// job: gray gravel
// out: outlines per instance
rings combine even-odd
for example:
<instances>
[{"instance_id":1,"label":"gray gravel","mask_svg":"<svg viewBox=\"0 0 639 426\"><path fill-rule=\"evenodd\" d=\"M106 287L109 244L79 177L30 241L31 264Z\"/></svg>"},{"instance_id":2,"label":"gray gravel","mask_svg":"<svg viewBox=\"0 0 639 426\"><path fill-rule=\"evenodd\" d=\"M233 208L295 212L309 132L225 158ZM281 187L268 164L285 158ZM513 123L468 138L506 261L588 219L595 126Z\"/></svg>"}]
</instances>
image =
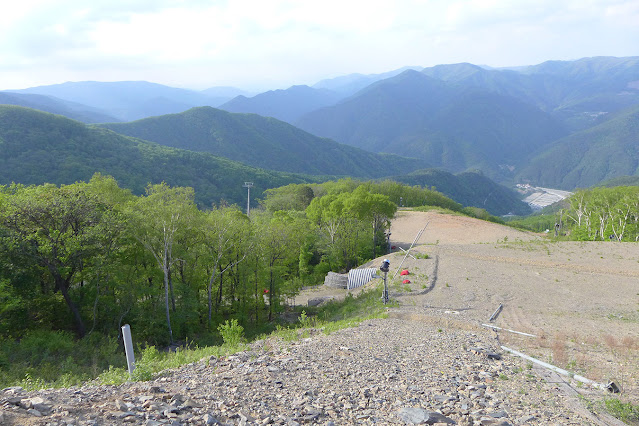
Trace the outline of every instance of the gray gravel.
<instances>
[{"instance_id":1,"label":"gray gravel","mask_svg":"<svg viewBox=\"0 0 639 426\"><path fill-rule=\"evenodd\" d=\"M143 424L147 425L216 424L232 425L257 424L291 425L304 424L340 425L363 424L441 424L486 425L551 424L565 425L610 424L590 413L561 389L566 383L553 383L553 379L540 375L522 360L502 353L493 332L440 326L417 320L393 319L379 319L364 321L360 326L326 335L318 330L311 330L311 337L289 342L272 338L252 344L250 350L223 358L206 359L164 373L153 381L133 383L117 386L87 386L79 388L25 392L16 387L0 391L0 424L62 425Z\"/></svg>"}]
</instances>

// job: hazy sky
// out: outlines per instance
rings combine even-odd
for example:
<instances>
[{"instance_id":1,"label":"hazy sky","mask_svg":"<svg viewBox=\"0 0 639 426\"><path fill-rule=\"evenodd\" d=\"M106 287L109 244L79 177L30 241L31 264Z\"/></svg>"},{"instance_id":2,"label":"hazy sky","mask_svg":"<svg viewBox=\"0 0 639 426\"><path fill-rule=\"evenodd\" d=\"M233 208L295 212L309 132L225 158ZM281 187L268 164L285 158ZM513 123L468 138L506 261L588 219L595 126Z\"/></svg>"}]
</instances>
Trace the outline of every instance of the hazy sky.
<instances>
[{"instance_id":1,"label":"hazy sky","mask_svg":"<svg viewBox=\"0 0 639 426\"><path fill-rule=\"evenodd\" d=\"M285 88L294 84L313 84L321 79L357 72L366 74L383 72L409 65L432 66L437 64L467 62L498 67L534 64L549 60L570 60L590 56L639 56L639 0L633 0L204 0L15 0L0 4L0 89L16 89L68 81L105 81L144 80L180 87L200 89L216 86L232 86L248 89Z\"/></svg>"}]
</instances>

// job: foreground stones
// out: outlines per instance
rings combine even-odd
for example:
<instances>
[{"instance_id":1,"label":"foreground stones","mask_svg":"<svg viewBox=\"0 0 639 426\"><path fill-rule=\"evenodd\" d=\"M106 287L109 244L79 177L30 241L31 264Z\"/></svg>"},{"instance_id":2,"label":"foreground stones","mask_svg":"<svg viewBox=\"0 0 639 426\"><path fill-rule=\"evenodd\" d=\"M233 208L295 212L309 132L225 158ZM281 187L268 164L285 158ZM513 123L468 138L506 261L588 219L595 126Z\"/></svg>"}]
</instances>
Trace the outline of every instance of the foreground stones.
<instances>
[{"instance_id":1,"label":"foreground stones","mask_svg":"<svg viewBox=\"0 0 639 426\"><path fill-rule=\"evenodd\" d=\"M492 332L436 328L425 323L395 319L365 321L360 326L326 335L316 330L311 337L292 342L270 339L253 344L249 350L228 357L207 359L166 372L152 381L126 384L121 386L87 386L79 388L25 392L18 387L0 391L0 424L37 425L100 425L123 424L168 425L210 425L389 424L443 424L481 425L554 424L593 424L592 418L571 410L556 386L541 379L521 360L502 353L502 357L486 356L501 352Z\"/></svg>"}]
</instances>

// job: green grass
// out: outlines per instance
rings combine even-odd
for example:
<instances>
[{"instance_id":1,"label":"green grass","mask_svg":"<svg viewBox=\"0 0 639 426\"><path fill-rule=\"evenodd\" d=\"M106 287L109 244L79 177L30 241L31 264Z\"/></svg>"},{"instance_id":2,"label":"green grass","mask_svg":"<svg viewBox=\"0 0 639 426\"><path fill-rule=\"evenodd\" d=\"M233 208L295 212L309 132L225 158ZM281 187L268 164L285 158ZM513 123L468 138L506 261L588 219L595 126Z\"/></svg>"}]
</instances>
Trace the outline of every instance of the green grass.
<instances>
[{"instance_id":1,"label":"green grass","mask_svg":"<svg viewBox=\"0 0 639 426\"><path fill-rule=\"evenodd\" d=\"M639 405L632 404L631 402L623 402L616 398L606 398L603 403L606 410L612 415L622 421L630 424L639 422Z\"/></svg>"}]
</instances>

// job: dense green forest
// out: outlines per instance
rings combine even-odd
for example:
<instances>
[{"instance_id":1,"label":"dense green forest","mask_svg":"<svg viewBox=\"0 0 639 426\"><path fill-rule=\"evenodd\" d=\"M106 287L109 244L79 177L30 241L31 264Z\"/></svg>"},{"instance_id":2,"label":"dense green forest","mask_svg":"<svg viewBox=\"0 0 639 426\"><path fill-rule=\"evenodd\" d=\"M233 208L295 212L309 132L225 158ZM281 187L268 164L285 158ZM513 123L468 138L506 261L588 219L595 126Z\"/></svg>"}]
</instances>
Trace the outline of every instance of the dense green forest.
<instances>
[{"instance_id":1,"label":"dense green forest","mask_svg":"<svg viewBox=\"0 0 639 426\"><path fill-rule=\"evenodd\" d=\"M578 190L569 198L545 209L538 214L523 218L515 218L508 221L509 225L515 226L537 232L548 232L554 235L556 226L557 238L584 241L601 241L634 242L639 241L639 186L615 186L613 187L598 187Z\"/></svg>"},{"instance_id":2,"label":"dense green forest","mask_svg":"<svg viewBox=\"0 0 639 426\"><path fill-rule=\"evenodd\" d=\"M639 241L639 186L621 186L609 188L601 187L577 191L570 197L569 202L570 207L564 212L559 212L565 221L569 233L572 239L591 241L626 241L635 242Z\"/></svg>"},{"instance_id":3,"label":"dense green forest","mask_svg":"<svg viewBox=\"0 0 639 426\"><path fill-rule=\"evenodd\" d=\"M0 296L3 301L0 334L16 338L33 329L68 330L81 337L93 332L111 334L125 321L133 325L144 342L162 344L210 332L223 319L234 316L245 326L257 326L274 318L286 297L293 295L303 286L321 283L328 270L343 271L385 252L387 245L384 234L401 198L405 205L431 205L461 211L462 206L436 192L387 181L376 183L348 179L320 184L294 184L267 191L263 209L252 210L249 218L235 206L223 205L204 210L198 209L192 189L164 184L148 185L145 195L137 196L118 186L115 179L97 174L90 181L58 186L48 184L37 186L11 185L0 187Z\"/></svg>"},{"instance_id":4,"label":"dense green forest","mask_svg":"<svg viewBox=\"0 0 639 426\"><path fill-rule=\"evenodd\" d=\"M193 189L162 184L149 185L142 196L120 187L114 178L97 174L89 181L60 186L12 184L0 187L0 336L4 336L6 350L0 352L0 382L11 382L12 377L2 377L2 366L19 365L26 358L28 374L36 374L36 367L47 354L39 354L37 347L46 341L62 350L72 344L67 336L73 335L89 344L111 348L122 324L130 324L140 345L164 345L188 341L205 344L218 338L218 326L231 319L249 331L272 326L290 298L304 286L321 284L328 271L344 271L387 252L386 234L400 198L405 205L429 205L462 212L463 207L438 192L388 181L375 183L346 179L318 184L292 184L267 191L262 208L251 210L249 217L234 205L221 205L199 210ZM92 358L85 344L81 357ZM50 376L61 366L48 366ZM20 347L33 349L27 357ZM470 213L487 214L471 208ZM76 365L72 359L66 367Z\"/></svg>"}]
</instances>

